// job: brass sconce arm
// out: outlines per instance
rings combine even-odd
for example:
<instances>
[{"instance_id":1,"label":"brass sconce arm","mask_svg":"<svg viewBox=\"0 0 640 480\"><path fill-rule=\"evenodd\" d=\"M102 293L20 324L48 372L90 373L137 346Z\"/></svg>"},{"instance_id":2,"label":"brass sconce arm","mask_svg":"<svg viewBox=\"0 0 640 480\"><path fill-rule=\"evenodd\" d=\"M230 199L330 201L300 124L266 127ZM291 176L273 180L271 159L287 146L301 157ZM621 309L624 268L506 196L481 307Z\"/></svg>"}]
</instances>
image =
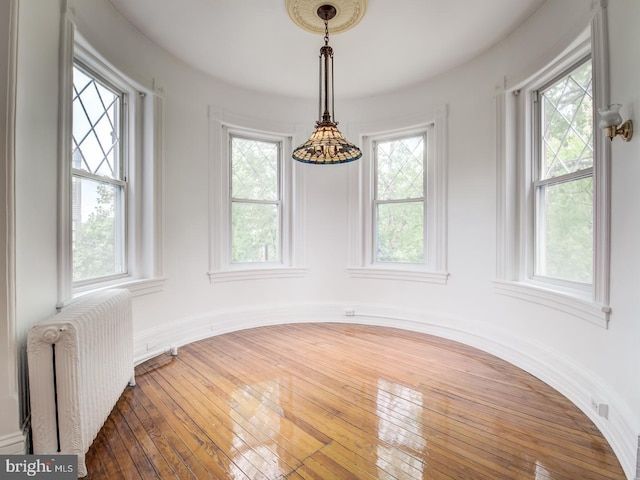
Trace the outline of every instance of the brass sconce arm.
<instances>
[{"instance_id":1,"label":"brass sconce arm","mask_svg":"<svg viewBox=\"0 0 640 480\"><path fill-rule=\"evenodd\" d=\"M633 137L633 125L632 120L627 120L623 122L619 112L622 105L620 104L613 104L600 108L598 110L600 117L599 127L603 129L607 137L611 140L617 136L621 137L623 141L627 142Z\"/></svg>"},{"instance_id":2,"label":"brass sconce arm","mask_svg":"<svg viewBox=\"0 0 640 480\"><path fill-rule=\"evenodd\" d=\"M619 136L626 142L630 141L633 135L633 124L631 120L627 120L618 127L614 125L605 128L605 133L608 138L612 141L614 137Z\"/></svg>"}]
</instances>

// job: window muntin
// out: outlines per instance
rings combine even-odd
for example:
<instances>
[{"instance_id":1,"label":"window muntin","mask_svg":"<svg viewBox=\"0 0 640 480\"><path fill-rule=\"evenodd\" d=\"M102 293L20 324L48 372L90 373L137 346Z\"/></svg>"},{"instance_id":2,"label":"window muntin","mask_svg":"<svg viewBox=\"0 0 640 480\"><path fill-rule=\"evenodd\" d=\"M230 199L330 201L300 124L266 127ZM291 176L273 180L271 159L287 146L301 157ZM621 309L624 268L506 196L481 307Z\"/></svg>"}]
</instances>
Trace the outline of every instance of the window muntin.
<instances>
[{"instance_id":1,"label":"window muntin","mask_svg":"<svg viewBox=\"0 0 640 480\"><path fill-rule=\"evenodd\" d=\"M282 143L278 141L264 140L234 135L230 135L231 193L231 262L235 264L258 263L282 263L282 198L281 185Z\"/></svg>"},{"instance_id":2,"label":"window muntin","mask_svg":"<svg viewBox=\"0 0 640 480\"><path fill-rule=\"evenodd\" d=\"M126 236L126 157L125 153L126 95L123 91L113 86L81 63L75 62L73 70L72 124L72 152L71 156L72 194L72 215L71 228L72 250L72 278L74 285L93 283L127 273Z\"/></svg>"},{"instance_id":3,"label":"window muntin","mask_svg":"<svg viewBox=\"0 0 640 480\"><path fill-rule=\"evenodd\" d=\"M375 169L374 182L374 240L373 259L374 263L400 263L417 264L425 262L425 182L426 134L410 136L374 142Z\"/></svg>"},{"instance_id":4,"label":"window muntin","mask_svg":"<svg viewBox=\"0 0 640 480\"><path fill-rule=\"evenodd\" d=\"M535 221L534 276L590 285L593 280L593 169L594 159L593 122L592 65L589 57L575 64L565 73L534 93L535 107L536 149L534 175Z\"/></svg>"}]
</instances>

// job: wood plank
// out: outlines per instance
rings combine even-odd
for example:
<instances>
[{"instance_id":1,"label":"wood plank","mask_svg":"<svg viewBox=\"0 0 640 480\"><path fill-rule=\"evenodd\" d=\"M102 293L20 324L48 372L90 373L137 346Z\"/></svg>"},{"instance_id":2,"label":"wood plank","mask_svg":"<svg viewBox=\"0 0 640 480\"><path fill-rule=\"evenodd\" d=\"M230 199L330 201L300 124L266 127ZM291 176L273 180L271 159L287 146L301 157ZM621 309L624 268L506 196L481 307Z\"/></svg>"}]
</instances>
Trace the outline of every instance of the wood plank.
<instances>
[{"instance_id":1,"label":"wood plank","mask_svg":"<svg viewBox=\"0 0 640 480\"><path fill-rule=\"evenodd\" d=\"M144 393L157 411L164 418L168 425L190 450L196 459L211 476L216 479L229 477L234 472L234 478L249 478L243 477L225 451L219 446L213 442L207 433L207 426L198 424L175 398L171 398L172 389L166 391L164 387L169 387L163 382L158 382L156 378L142 377L137 377L138 387L144 389ZM190 464L192 469L198 469L196 465Z\"/></svg>"},{"instance_id":2,"label":"wood plank","mask_svg":"<svg viewBox=\"0 0 640 480\"><path fill-rule=\"evenodd\" d=\"M484 403L489 406L483 410L482 406L477 407L477 411L486 411L490 414L485 420L481 418L477 421L486 421L482 428L490 428L495 421L494 413L506 413L514 418L510 420L513 424L514 431L510 432L512 436L508 441L518 441L518 439L525 439L533 433L547 434L549 430L559 426L546 420L540 420L539 415L545 413L543 409L539 410L538 415L532 419L525 416L520 412L528 402L524 402L520 397L517 402L511 404L509 410L497 405ZM550 391L557 399L561 399L564 403L556 420L566 421L568 415L566 410L577 412L583 420L580 428L575 430L573 421L568 423L571 427L569 434L573 436L574 442L576 436L583 436L583 443L589 446L594 433L598 435L597 430L584 428L584 415L576 409L565 399L547 387L549 391L540 396L548 400ZM449 401L448 409L448 415L455 415L454 402L462 405L458 410L462 416L465 424L473 424L475 420L465 415L469 410L468 402L473 398L473 402L478 402L472 390L466 391L466 395L460 395L460 387L455 391L451 388L442 387L445 391L444 393ZM594 463L594 474L605 474L610 467L615 467L617 463L611 464L603 463L589 452L583 452L583 461ZM551 452L562 451L568 448L573 448L574 444L570 441L567 448L566 438L561 434L556 437L556 444L547 444L547 450ZM376 349L378 356L366 364L375 372L385 365L376 365L376 358L381 356L380 351ZM306 359L308 364L317 365L322 364L322 358L318 357L313 358L307 355ZM321 365L320 370L332 369L332 374L341 366ZM279 352L292 343L286 340L278 346ZM346 360L343 358L339 364L344 365ZM568 428L560 425L560 430ZM497 395L503 404L502 396ZM585 429L590 433L585 435ZM528 449L531 445L524 445ZM531 381L535 379L529 376ZM396 361L394 367L398 366ZM413 384L416 388L420 386ZM550 409L549 404L546 409ZM282 356L287 357L286 353ZM506 433L502 430L501 434ZM592 427L593 423L589 422ZM616 458L612 459L617 462Z\"/></svg>"},{"instance_id":3,"label":"wood plank","mask_svg":"<svg viewBox=\"0 0 640 480\"><path fill-rule=\"evenodd\" d=\"M341 426L341 432L333 431L331 435L337 439L346 434L347 437L360 434L353 429L363 429L365 436L375 438L377 425L372 428L364 423L360 408L357 412L352 411L352 406L347 402L343 402L331 397L331 388L328 392L322 386L304 385L303 389L308 395L308 400L315 404L320 406L330 414L338 416L347 422ZM371 445L360 451L361 455L369 456L371 451L376 451L381 454L389 457L388 464L390 468L396 471L402 471L406 468L404 475L414 476L422 468L415 466L415 459L420 457L421 452L412 449L412 444L425 445L427 440L414 434L415 438L403 446L403 451L386 444ZM494 478L499 473L506 472L496 472L495 468L500 462L492 462L493 468L485 469L482 465L489 465L482 455L474 457L471 453L474 449L474 445L468 445L467 449L456 454L450 450L446 453L451 456L458 456L458 460L461 465L465 464L474 474L476 478L480 478L480 472L484 471L485 478ZM246 365L252 359L237 359L238 349L233 349L235 364L240 363ZM249 350L254 353L261 348L257 345L250 345ZM402 436L406 442L408 437L413 436L404 429ZM432 463L437 464L434 451L432 446ZM255 371L258 365L250 365L248 371ZM320 418L315 422L323 422ZM254 380L248 379L249 384ZM232 363L228 368L233 368ZM331 404L326 402L331 399ZM304 376L308 379L308 374Z\"/></svg>"},{"instance_id":4,"label":"wood plank","mask_svg":"<svg viewBox=\"0 0 640 480\"><path fill-rule=\"evenodd\" d=\"M255 350L259 348L257 345L252 345L250 348L251 351L257 351ZM517 432L518 436L522 436L523 438L527 438L526 434L523 437L523 433L524 432L521 431ZM335 411L340 411L342 407L333 407L331 408ZM237 359L237 363L242 363L242 359L235 358L236 361ZM550 452L555 453L555 450L553 450L549 448L546 449ZM236 349L232 351L234 352L234 354L238 355L238 350ZM476 470L476 474L478 470L479 472L479 467L476 465L474 467ZM473 458L468 455L467 454L467 460L471 458ZM495 461L496 465L497 464L501 463L499 461ZM491 475L490 471L487 475ZM512 460L507 460L508 463ZM513 438L517 438L519 437L515 437ZM477 458L481 458L483 457L479 457Z\"/></svg>"},{"instance_id":5,"label":"wood plank","mask_svg":"<svg viewBox=\"0 0 640 480\"><path fill-rule=\"evenodd\" d=\"M381 327L334 324L294 324L243 330L203 340L181 348L178 358L160 356L136 367L138 385L124 393L86 456L90 478L271 479L384 479L427 478L436 480L455 479L625 479L617 458L593 423L565 398L535 377L486 353L452 341L418 333Z\"/></svg>"},{"instance_id":6,"label":"wood plank","mask_svg":"<svg viewBox=\"0 0 640 480\"><path fill-rule=\"evenodd\" d=\"M259 470L263 463L270 464L269 459L265 458L262 452L252 449L246 438L246 432L234 430L234 425L225 422L223 418L224 413L216 409L209 403L207 398L202 398L189 379L175 370L175 369L183 363L179 360L174 363L174 369L160 371L161 379L168 387L165 392L178 403L193 422L202 428L203 433L221 453L229 459L226 469L229 474L236 471L241 472L248 478L268 478Z\"/></svg>"}]
</instances>

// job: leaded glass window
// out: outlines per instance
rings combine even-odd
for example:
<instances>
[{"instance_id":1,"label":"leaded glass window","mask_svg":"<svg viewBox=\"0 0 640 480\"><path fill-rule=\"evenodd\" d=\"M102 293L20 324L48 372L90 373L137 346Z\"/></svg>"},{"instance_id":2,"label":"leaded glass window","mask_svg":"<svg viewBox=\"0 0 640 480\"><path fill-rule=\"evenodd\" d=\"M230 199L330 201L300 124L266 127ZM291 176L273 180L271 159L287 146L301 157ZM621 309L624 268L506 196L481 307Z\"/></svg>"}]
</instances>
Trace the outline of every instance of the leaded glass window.
<instances>
[{"instance_id":1,"label":"leaded glass window","mask_svg":"<svg viewBox=\"0 0 640 480\"><path fill-rule=\"evenodd\" d=\"M125 199L126 185L124 150L124 122L125 94L81 64L76 62L73 71L72 138L71 170L72 174L72 249L73 282L84 283L107 277L126 273L125 210Z\"/></svg>"},{"instance_id":2,"label":"leaded glass window","mask_svg":"<svg viewBox=\"0 0 640 480\"><path fill-rule=\"evenodd\" d=\"M374 147L375 162L374 211L374 262L413 263L423 263L425 258L425 151L426 135L417 135L404 138L376 141Z\"/></svg>"},{"instance_id":3,"label":"leaded glass window","mask_svg":"<svg viewBox=\"0 0 640 480\"><path fill-rule=\"evenodd\" d=\"M282 202L281 197L281 142L261 140L232 135L230 139L231 145L231 259L232 263L269 263L280 262L282 254L281 233Z\"/></svg>"},{"instance_id":4,"label":"leaded glass window","mask_svg":"<svg viewBox=\"0 0 640 480\"><path fill-rule=\"evenodd\" d=\"M534 183L536 208L535 223L535 275L582 283L591 283L593 273L593 166L594 162L592 72L592 64L589 57L537 92L536 99L537 127L539 134L537 142L537 165Z\"/></svg>"}]
</instances>

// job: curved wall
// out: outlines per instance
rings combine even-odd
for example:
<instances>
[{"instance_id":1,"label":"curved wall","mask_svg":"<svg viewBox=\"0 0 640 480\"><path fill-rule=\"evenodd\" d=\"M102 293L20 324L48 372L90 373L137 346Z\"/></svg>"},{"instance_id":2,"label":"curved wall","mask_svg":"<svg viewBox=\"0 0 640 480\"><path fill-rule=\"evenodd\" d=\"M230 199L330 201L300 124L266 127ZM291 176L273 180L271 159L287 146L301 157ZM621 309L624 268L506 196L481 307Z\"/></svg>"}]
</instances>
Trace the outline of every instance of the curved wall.
<instances>
[{"instance_id":1,"label":"curved wall","mask_svg":"<svg viewBox=\"0 0 640 480\"><path fill-rule=\"evenodd\" d=\"M515 75L556 56L589 21L590 0L550 0L528 22L498 45L472 61L414 88L369 98L339 99L341 129L349 137L370 121L382 126L391 119L396 123L442 104L448 105L448 270L451 274L447 285L352 278L348 277L348 203L355 164L326 167L295 165L302 181L300 203L304 211L304 278L209 283L209 165L208 110L210 106L267 125L272 122L291 127L296 145L305 139L315 118L315 101L279 97L244 91L204 76L162 51L130 27L104 0L69 0L67 8L82 35L100 53L128 76L162 89L164 98L163 271L166 281L163 291L135 298L135 349L140 361L172 344L178 345L221 332L273 323L303 321L350 321L394 326L441 335L483 348L532 372L565 394L593 419L610 441L630 479L635 474L637 437L640 432L640 383L637 378L640 361L640 306L638 302L640 259L640 220L628 206L640 203L640 191L634 184L639 177L640 141L613 142L613 186L611 323L607 330L560 311L497 294L493 289L496 267L496 168L495 95L505 76ZM58 44L58 17L44 16L40 0L21 0L19 45L25 46L19 60L19 89L16 133L17 153L17 322L20 332L52 313L56 300L55 209L37 210L36 205L55 205L55 173L56 157L57 71L54 45ZM630 113L639 108L640 62L630 46L640 44L640 5L632 0L619 0L609 6L612 99L627 106ZM599 417L590 407L592 397L609 405L609 420ZM46 2L51 13L65 10L64 2ZM28 98L34 91L43 102L39 105ZM344 317L344 308L354 308L356 316ZM31 141L39 131L43 136L39 142ZM32 252L44 252L36 263ZM46 123L33 122L44 115Z\"/></svg>"}]
</instances>

